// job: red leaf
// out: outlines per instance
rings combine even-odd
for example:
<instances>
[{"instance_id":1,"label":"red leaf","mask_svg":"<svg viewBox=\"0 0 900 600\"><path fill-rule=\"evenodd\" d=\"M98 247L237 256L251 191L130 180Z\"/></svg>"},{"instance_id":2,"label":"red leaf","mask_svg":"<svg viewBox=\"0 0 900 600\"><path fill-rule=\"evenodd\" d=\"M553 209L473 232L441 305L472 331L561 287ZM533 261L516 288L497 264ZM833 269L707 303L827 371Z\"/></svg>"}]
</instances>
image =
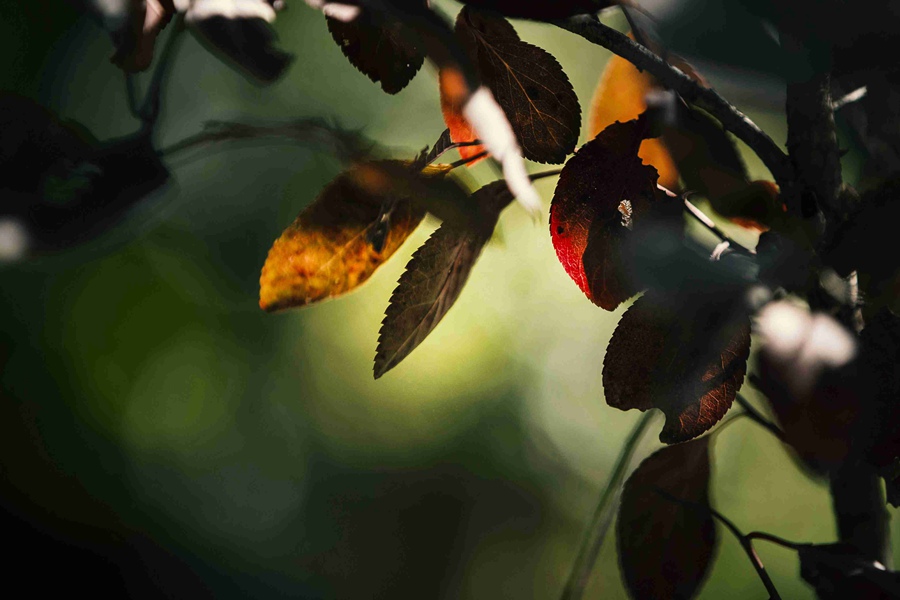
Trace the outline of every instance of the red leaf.
<instances>
[{"instance_id":1,"label":"red leaf","mask_svg":"<svg viewBox=\"0 0 900 600\"><path fill-rule=\"evenodd\" d=\"M708 509L710 476L709 436L686 443L663 448L642 462L625 484L618 515L616 533L621 570L630 595L638 600L692 599L703 582L709 569L717 540L715 525Z\"/></svg>"},{"instance_id":2,"label":"red leaf","mask_svg":"<svg viewBox=\"0 0 900 600\"><path fill-rule=\"evenodd\" d=\"M673 310L649 295L636 301L623 316L607 347L602 376L606 400L609 405L623 410L636 409L644 411L654 408L662 410L666 416L666 422L659 439L670 444L689 440L707 431L725 415L743 381L750 347L749 324L745 317L736 321L720 317L720 312L712 307L688 314Z\"/></svg>"},{"instance_id":3,"label":"red leaf","mask_svg":"<svg viewBox=\"0 0 900 600\"><path fill-rule=\"evenodd\" d=\"M645 118L624 123L614 123L585 145L565 164L555 191L550 213L551 237L559 259L566 271L591 301L607 310L612 310L640 290L628 277L621 256L627 238L656 201L673 202L656 188L658 174L655 168L643 164L637 153L643 139L648 136Z\"/></svg>"}]
</instances>

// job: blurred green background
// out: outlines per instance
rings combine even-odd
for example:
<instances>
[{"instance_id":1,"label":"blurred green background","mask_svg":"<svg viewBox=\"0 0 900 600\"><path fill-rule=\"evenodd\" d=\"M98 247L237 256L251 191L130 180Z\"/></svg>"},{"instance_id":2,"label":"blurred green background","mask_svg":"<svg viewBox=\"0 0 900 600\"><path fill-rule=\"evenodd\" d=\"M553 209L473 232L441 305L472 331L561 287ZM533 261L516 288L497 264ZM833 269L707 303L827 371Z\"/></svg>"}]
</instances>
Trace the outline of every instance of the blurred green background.
<instances>
[{"instance_id":1,"label":"blurred green background","mask_svg":"<svg viewBox=\"0 0 900 600\"><path fill-rule=\"evenodd\" d=\"M122 591L133 597L468 598L557 598L623 438L639 415L607 408L599 382L604 348L624 307L610 315L588 302L558 264L544 222L535 227L517 206L503 215L501 236L486 249L459 302L424 344L379 382L372 379L372 361L383 310L408 257L436 224L429 221L365 287L349 296L300 311L267 316L257 308L258 274L272 240L342 167L313 147L277 143L217 147L169 162L174 180L126 223L88 248L0 270L0 358L5 357L0 402L0 479L8 550L19 550L7 569L32 585ZM159 145L166 146L196 132L207 119L268 121L321 115L412 156L443 131L435 74L428 65L399 96L387 96L351 66L331 39L321 15L294 1L276 22L282 45L297 56L285 80L269 88L259 87L221 63L188 35L164 93ZM121 75L108 61L112 48L106 35L64 3L1 1L0 42L5 60L1 87L23 93L106 138L134 131ZM805 478L782 447L752 422L740 420L715 439L714 505L746 530L765 530L796 541L827 542L835 538L826 488ZM553 52L568 73L586 111L608 53L550 25L516 23L522 37ZM721 530L718 558L701 598L763 598L765 592L735 540ZM793 553L764 544L758 548L784 598L810 598ZM588 597L624 598L611 536L596 566ZM779 115L745 106L757 121L783 140ZM493 177L489 167L476 167L471 176L482 183ZM656 448L657 424L639 454ZM547 207L555 183L539 182ZM438 2L451 15L459 5ZM778 97L761 107L777 111Z\"/></svg>"}]
</instances>

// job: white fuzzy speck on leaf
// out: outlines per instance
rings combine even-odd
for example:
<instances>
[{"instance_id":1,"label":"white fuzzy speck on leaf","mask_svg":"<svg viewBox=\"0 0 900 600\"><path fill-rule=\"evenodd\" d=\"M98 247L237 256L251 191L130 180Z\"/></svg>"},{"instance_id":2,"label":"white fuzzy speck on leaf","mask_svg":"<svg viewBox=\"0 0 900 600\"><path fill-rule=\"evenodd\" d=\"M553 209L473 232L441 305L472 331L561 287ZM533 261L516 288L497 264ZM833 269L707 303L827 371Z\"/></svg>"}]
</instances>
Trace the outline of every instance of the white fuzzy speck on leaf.
<instances>
[{"instance_id":1,"label":"white fuzzy speck on leaf","mask_svg":"<svg viewBox=\"0 0 900 600\"><path fill-rule=\"evenodd\" d=\"M352 22L360 15L360 7L353 5L344 4L337 2L329 2L325 0L306 0L306 3L311 7L317 10L321 10L325 16L344 22Z\"/></svg>"}]
</instances>

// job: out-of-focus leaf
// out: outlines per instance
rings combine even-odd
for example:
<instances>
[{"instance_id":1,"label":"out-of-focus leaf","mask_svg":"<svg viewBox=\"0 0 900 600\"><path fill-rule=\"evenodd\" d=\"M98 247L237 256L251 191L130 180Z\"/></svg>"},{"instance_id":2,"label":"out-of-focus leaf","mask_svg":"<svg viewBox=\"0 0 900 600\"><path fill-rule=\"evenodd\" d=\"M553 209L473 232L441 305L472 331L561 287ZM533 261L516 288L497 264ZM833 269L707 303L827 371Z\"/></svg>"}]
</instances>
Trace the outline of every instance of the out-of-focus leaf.
<instances>
[{"instance_id":1,"label":"out-of-focus leaf","mask_svg":"<svg viewBox=\"0 0 900 600\"><path fill-rule=\"evenodd\" d=\"M416 33L400 21L375 21L369 12L364 12L356 20L345 22L332 18L327 19L328 29L343 53L353 65L375 83L379 83L384 91L389 94L395 94L404 89L417 73L423 64L425 57L425 52L418 42Z\"/></svg>"},{"instance_id":2,"label":"out-of-focus leaf","mask_svg":"<svg viewBox=\"0 0 900 600\"><path fill-rule=\"evenodd\" d=\"M801 577L814 588L819 598L823 600L842 600L852 598L856 600L891 600L900 597L900 574L886 570L884 566L877 562L862 556L856 548L849 544L837 543L838 544L806 545L798 547Z\"/></svg>"},{"instance_id":3,"label":"out-of-focus leaf","mask_svg":"<svg viewBox=\"0 0 900 600\"><path fill-rule=\"evenodd\" d=\"M629 478L623 489L616 530L620 565L626 586L631 596L637 600L686 600L694 597L708 573L717 541L715 525L709 509L710 461L709 436L693 441L663 448L644 460Z\"/></svg>"},{"instance_id":4,"label":"out-of-focus leaf","mask_svg":"<svg viewBox=\"0 0 900 600\"><path fill-rule=\"evenodd\" d=\"M622 317L609 343L604 360L602 376L605 396L609 405L622 410L636 409L644 411L654 408L659 409L666 415L666 422L660 434L660 441L669 444L686 441L702 434L718 422L729 409L743 381L750 347L750 328L746 318L735 318L714 304L698 310L683 310L650 295L645 295L637 300Z\"/></svg>"},{"instance_id":5,"label":"out-of-focus leaf","mask_svg":"<svg viewBox=\"0 0 900 600\"><path fill-rule=\"evenodd\" d=\"M76 124L63 122L49 111L27 99L9 95L0 99L0 127L3 133L0 143L0 192L4 200L0 208L0 259L9 260L64 249L92 238L117 223L126 212L167 181L169 176L148 136L139 134L100 144Z\"/></svg>"},{"instance_id":6,"label":"out-of-focus leaf","mask_svg":"<svg viewBox=\"0 0 900 600\"><path fill-rule=\"evenodd\" d=\"M460 0L465 4L480 9L490 10L511 18L520 18L546 21L568 17L581 14L593 14L616 3L612 1L602 0L533 0L529 1L513 0Z\"/></svg>"},{"instance_id":7,"label":"out-of-focus leaf","mask_svg":"<svg viewBox=\"0 0 900 600\"><path fill-rule=\"evenodd\" d=\"M464 7L456 21L456 33L463 47L475 65L483 81L492 91L509 120L522 148L525 157L543 163L562 163L575 148L581 123L581 109L571 84L556 59L543 49L520 40L514 28L504 19L496 15ZM442 93L445 118L455 141L471 141L476 138L466 128L451 94ZM480 151L476 146L466 150L464 156L473 155ZM442 86L442 92L450 85L445 81Z\"/></svg>"},{"instance_id":8,"label":"out-of-focus leaf","mask_svg":"<svg viewBox=\"0 0 900 600\"><path fill-rule=\"evenodd\" d=\"M590 111L589 128L589 135L593 138L615 122L626 122L637 118L647 110L646 96L657 87L654 79L648 73L640 71L630 62L614 54L608 62L593 97ZM659 184L670 189L677 189L679 182L678 170L662 139L650 138L642 141L638 155L644 162L656 168L659 174Z\"/></svg>"},{"instance_id":9,"label":"out-of-focus leaf","mask_svg":"<svg viewBox=\"0 0 900 600\"><path fill-rule=\"evenodd\" d=\"M409 165L395 160L356 165L340 175L325 188L313 204L306 208L276 241L270 250L260 277L260 307L267 311L303 306L349 292L368 280L375 270L391 257L422 220L426 211L409 195L423 190L410 188L403 178L395 176L398 172L410 172ZM429 180L439 181L447 169L433 167L426 169L418 178L425 191ZM388 219L383 238L373 243L372 232L384 224L385 213Z\"/></svg>"},{"instance_id":10,"label":"out-of-focus leaf","mask_svg":"<svg viewBox=\"0 0 900 600\"><path fill-rule=\"evenodd\" d=\"M550 212L550 227L554 248L563 267L589 299L606 310L611 310L640 290L627 271L627 265L622 255L628 238L650 215L656 204L674 204L680 213L680 202L676 199L670 198L656 188L657 172L653 167L643 164L637 154L640 144L648 135L645 118L623 123L615 123L582 147L563 169L555 190Z\"/></svg>"},{"instance_id":11,"label":"out-of-focus leaf","mask_svg":"<svg viewBox=\"0 0 900 600\"><path fill-rule=\"evenodd\" d=\"M463 229L445 223L414 254L393 293L381 327L375 361L374 371L376 379L398 364L428 336L457 300L484 245L490 238L501 211L513 198L502 181L484 186L473 195L484 213L483 227L478 229Z\"/></svg>"}]
</instances>

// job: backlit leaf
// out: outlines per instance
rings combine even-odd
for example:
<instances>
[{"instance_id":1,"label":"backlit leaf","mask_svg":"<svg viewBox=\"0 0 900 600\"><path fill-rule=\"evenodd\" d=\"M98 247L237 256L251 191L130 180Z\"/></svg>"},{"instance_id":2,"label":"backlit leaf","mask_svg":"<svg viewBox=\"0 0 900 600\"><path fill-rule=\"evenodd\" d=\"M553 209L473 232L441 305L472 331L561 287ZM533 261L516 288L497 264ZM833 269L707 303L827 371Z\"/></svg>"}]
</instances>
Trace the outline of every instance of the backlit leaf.
<instances>
[{"instance_id":1,"label":"backlit leaf","mask_svg":"<svg viewBox=\"0 0 900 600\"><path fill-rule=\"evenodd\" d=\"M645 118L624 123L615 123L581 148L564 166L555 191L550 212L551 235L558 258L567 272L591 301L609 311L641 290L628 275L622 254L635 227L640 227L656 204L678 202L656 189L657 173L653 166L644 165L636 153L642 141L648 135Z\"/></svg>"},{"instance_id":2,"label":"backlit leaf","mask_svg":"<svg viewBox=\"0 0 900 600\"><path fill-rule=\"evenodd\" d=\"M345 22L332 18L327 18L328 28L333 38L349 61L361 72L374 82L379 83L384 91L389 94L395 94L402 90L415 76L423 64L425 57L425 51L417 42L417 35L409 27L398 21L375 21L368 12L363 12L356 20Z\"/></svg>"},{"instance_id":3,"label":"backlit leaf","mask_svg":"<svg viewBox=\"0 0 900 600\"><path fill-rule=\"evenodd\" d=\"M490 237L501 211L513 199L503 182L499 181L482 187L473 196L482 208L484 216L483 227L476 229L464 229L445 223L414 254L393 293L381 327L374 368L375 378L379 377L398 364L429 335L457 300L482 249Z\"/></svg>"},{"instance_id":4,"label":"backlit leaf","mask_svg":"<svg viewBox=\"0 0 900 600\"><path fill-rule=\"evenodd\" d=\"M717 541L715 524L709 510L710 461L709 436L697 440L663 448L644 460L629 478L623 489L616 530L620 565L627 590L635 600L685 600L695 597L708 572Z\"/></svg>"},{"instance_id":5,"label":"backlit leaf","mask_svg":"<svg viewBox=\"0 0 900 600\"><path fill-rule=\"evenodd\" d=\"M716 305L693 311L675 309L651 295L645 295L637 300L622 317L609 343L604 360L602 377L605 396L609 405L623 410L636 409L644 411L654 408L659 409L666 415L666 422L660 434L660 441L670 444L689 440L707 431L725 415L743 381L750 347L750 328L746 318L729 318Z\"/></svg>"},{"instance_id":6,"label":"backlit leaf","mask_svg":"<svg viewBox=\"0 0 900 600\"><path fill-rule=\"evenodd\" d=\"M509 120L522 148L525 157L541 163L562 163L574 149L577 142L581 121L581 109L576 95L566 75L554 57L539 47L521 41L514 28L502 17L464 7L456 21L456 33L463 47L475 65L484 83L490 88ZM451 83L446 72L442 79L442 104L446 120L454 141L471 141L475 138L459 111L460 107L450 92ZM481 150L477 146L465 150L464 156L474 155Z\"/></svg>"},{"instance_id":7,"label":"backlit leaf","mask_svg":"<svg viewBox=\"0 0 900 600\"><path fill-rule=\"evenodd\" d=\"M426 211L411 199L409 187L397 181L394 173L405 165L397 161L385 161L381 163L362 163L341 174L325 188L313 204L306 208L273 244L262 271L260 281L260 307L267 311L302 306L349 292L363 283L396 251L422 220ZM377 240L372 238L382 221L386 207L389 211L386 228ZM440 178L446 170L438 168L429 168L423 173L425 178Z\"/></svg>"},{"instance_id":8,"label":"backlit leaf","mask_svg":"<svg viewBox=\"0 0 900 600\"><path fill-rule=\"evenodd\" d=\"M614 54L607 63L603 74L595 92L591 105L588 129L592 138L614 123L630 121L636 118L647 110L646 96L657 87L655 81L648 73L640 71L628 60ZM672 157L661 139L644 139L637 154L644 162L655 167L659 174L659 184L673 190L678 188L679 180L679 173Z\"/></svg>"}]
</instances>

